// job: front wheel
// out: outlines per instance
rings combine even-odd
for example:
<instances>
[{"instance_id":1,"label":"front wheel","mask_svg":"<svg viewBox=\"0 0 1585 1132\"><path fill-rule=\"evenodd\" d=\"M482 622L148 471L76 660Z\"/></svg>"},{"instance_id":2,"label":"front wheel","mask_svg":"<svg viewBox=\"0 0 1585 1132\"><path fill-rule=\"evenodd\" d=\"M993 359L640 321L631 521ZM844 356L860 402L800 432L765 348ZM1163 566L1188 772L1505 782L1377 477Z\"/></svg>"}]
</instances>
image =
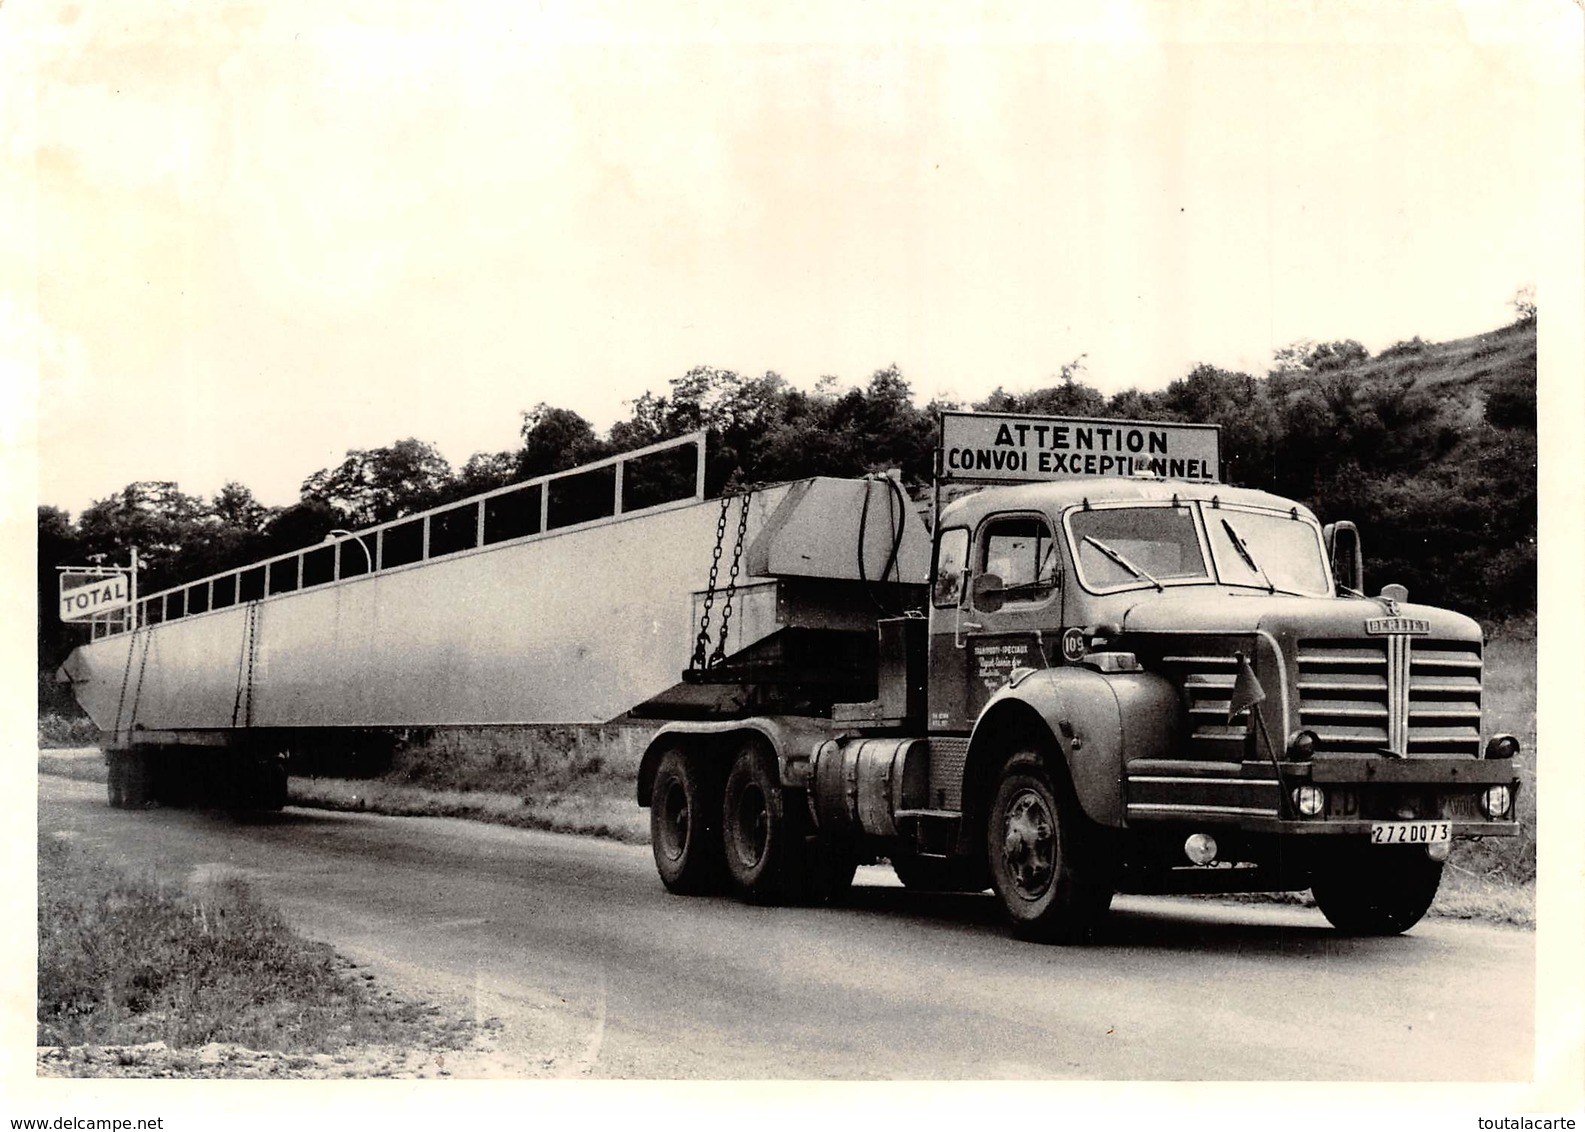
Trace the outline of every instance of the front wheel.
<instances>
[{"instance_id":1,"label":"front wheel","mask_svg":"<svg viewBox=\"0 0 1585 1132\"><path fill-rule=\"evenodd\" d=\"M992 884L1018 936L1043 942L1082 942L1109 907L1113 891L1103 878L1083 817L1065 779L1055 776L1036 751L1021 751L1011 756L1004 765L988 814L986 849Z\"/></svg>"},{"instance_id":2,"label":"front wheel","mask_svg":"<svg viewBox=\"0 0 1585 1132\"><path fill-rule=\"evenodd\" d=\"M699 759L676 747L662 754L653 783L650 804L651 846L658 872L666 889L679 895L699 895L719 890L721 877L721 845L719 825L719 783L711 781Z\"/></svg>"},{"instance_id":3,"label":"front wheel","mask_svg":"<svg viewBox=\"0 0 1585 1132\"><path fill-rule=\"evenodd\" d=\"M1317 865L1312 875L1312 893L1320 910L1336 928L1350 935L1398 935L1417 923L1428 910L1438 890L1443 864L1430 859L1421 846L1373 847L1361 841L1341 847Z\"/></svg>"}]
</instances>

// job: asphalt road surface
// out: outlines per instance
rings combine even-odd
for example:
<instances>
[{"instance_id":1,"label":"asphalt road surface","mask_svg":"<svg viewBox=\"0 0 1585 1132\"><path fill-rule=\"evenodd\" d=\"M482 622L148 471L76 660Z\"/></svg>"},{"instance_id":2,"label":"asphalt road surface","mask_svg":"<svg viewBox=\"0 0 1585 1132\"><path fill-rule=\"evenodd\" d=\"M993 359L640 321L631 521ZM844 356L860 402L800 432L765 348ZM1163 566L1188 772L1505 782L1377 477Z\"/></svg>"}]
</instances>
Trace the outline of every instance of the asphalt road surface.
<instances>
[{"instance_id":1,"label":"asphalt road surface","mask_svg":"<svg viewBox=\"0 0 1585 1132\"><path fill-rule=\"evenodd\" d=\"M327 941L405 991L500 1022L498 1073L615 1078L1013 1078L1028 1079L1518 1081L1530 1079L1533 1059L1535 935L1521 930L1429 920L1397 939L1352 939L1337 935L1313 909L1121 896L1101 941L1081 949L1032 946L1007 936L992 897L916 895L897 887L887 868L863 868L848 906L822 909L757 909L722 898L676 898L663 891L646 848L463 822L298 810L247 819L206 812L110 810L102 786L40 775L39 825L157 876L180 881L226 869L245 876L306 935Z\"/></svg>"}]
</instances>

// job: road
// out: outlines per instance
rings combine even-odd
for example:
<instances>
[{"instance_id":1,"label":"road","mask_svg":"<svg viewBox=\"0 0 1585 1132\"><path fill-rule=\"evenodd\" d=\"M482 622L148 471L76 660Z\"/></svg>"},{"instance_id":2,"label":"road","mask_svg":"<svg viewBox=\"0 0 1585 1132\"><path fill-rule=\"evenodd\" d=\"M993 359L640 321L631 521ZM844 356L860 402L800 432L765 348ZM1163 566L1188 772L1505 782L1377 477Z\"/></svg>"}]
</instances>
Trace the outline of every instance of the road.
<instances>
[{"instance_id":1,"label":"road","mask_svg":"<svg viewBox=\"0 0 1585 1132\"><path fill-rule=\"evenodd\" d=\"M1514 929L1427 920L1402 938L1350 940L1331 931L1317 912L1296 907L1121 896L1101 941L1084 948L1041 947L1010 939L989 896L920 896L897 887L887 868L863 869L849 905L833 909L768 909L664 893L645 848L457 821L298 810L246 818L199 812L110 810L99 785L39 776L39 825L142 871L177 881L227 870L243 875L305 935L327 941L404 991L500 1020L499 1058L476 1073L609 1078L953 1078L1211 1080L1527 1080L1533 1067L1534 934Z\"/></svg>"}]
</instances>

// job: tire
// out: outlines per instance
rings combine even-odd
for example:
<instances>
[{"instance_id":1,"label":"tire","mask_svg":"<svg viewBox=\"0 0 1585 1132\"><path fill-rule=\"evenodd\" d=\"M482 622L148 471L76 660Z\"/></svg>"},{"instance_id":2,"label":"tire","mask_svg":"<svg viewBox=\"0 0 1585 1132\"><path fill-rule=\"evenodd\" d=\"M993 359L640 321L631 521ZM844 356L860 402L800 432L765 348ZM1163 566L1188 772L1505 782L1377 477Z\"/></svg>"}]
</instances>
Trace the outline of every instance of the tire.
<instances>
[{"instance_id":1,"label":"tire","mask_svg":"<svg viewBox=\"0 0 1585 1132\"><path fill-rule=\"evenodd\" d=\"M1311 880L1312 895L1323 914L1338 930L1351 935L1380 936L1400 934L1416 924L1428 910L1439 887L1443 864L1430 859L1419 846L1373 847L1361 841L1341 848L1316 865Z\"/></svg>"},{"instance_id":2,"label":"tire","mask_svg":"<svg viewBox=\"0 0 1585 1132\"><path fill-rule=\"evenodd\" d=\"M797 809L790 806L780 784L774 757L755 741L742 748L728 774L724 788L721 827L726 870L734 894L750 903L773 905L799 901L804 896L804 866L807 847Z\"/></svg>"},{"instance_id":3,"label":"tire","mask_svg":"<svg viewBox=\"0 0 1585 1132\"><path fill-rule=\"evenodd\" d=\"M851 891L858 864L858 852L845 841L830 841L806 837L805 898L811 904L837 904L843 902Z\"/></svg>"},{"instance_id":4,"label":"tire","mask_svg":"<svg viewBox=\"0 0 1585 1132\"><path fill-rule=\"evenodd\" d=\"M956 892L975 893L991 888L991 881L984 859L958 857L946 858L923 857L900 852L891 858L891 865L900 882L909 890L929 892Z\"/></svg>"},{"instance_id":5,"label":"tire","mask_svg":"<svg viewBox=\"0 0 1585 1132\"><path fill-rule=\"evenodd\" d=\"M107 800L111 808L122 809L126 808L125 795L126 762L124 755L112 753L106 756L107 770Z\"/></svg>"},{"instance_id":6,"label":"tire","mask_svg":"<svg viewBox=\"0 0 1585 1132\"><path fill-rule=\"evenodd\" d=\"M1009 757L1002 769L988 813L986 836L987 859L992 884L1018 937L1042 942L1063 943L1084 942L1110 906L1113 889L1097 858L1097 839L1093 837L1065 778L1055 777L1037 751L1022 750Z\"/></svg>"},{"instance_id":7,"label":"tire","mask_svg":"<svg viewBox=\"0 0 1585 1132\"><path fill-rule=\"evenodd\" d=\"M120 793L121 801L120 808L138 810L146 808L153 801L151 756L145 751L131 751L121 755Z\"/></svg>"},{"instance_id":8,"label":"tire","mask_svg":"<svg viewBox=\"0 0 1585 1132\"><path fill-rule=\"evenodd\" d=\"M279 760L261 759L246 766L242 779L241 808L262 811L279 811L286 805L288 793L288 777L284 766Z\"/></svg>"},{"instance_id":9,"label":"tire","mask_svg":"<svg viewBox=\"0 0 1585 1132\"><path fill-rule=\"evenodd\" d=\"M651 844L657 870L667 890L678 895L699 895L721 890L722 860L719 820L720 811L719 790L706 775L700 758L677 747L664 752L657 768L650 799Z\"/></svg>"}]
</instances>

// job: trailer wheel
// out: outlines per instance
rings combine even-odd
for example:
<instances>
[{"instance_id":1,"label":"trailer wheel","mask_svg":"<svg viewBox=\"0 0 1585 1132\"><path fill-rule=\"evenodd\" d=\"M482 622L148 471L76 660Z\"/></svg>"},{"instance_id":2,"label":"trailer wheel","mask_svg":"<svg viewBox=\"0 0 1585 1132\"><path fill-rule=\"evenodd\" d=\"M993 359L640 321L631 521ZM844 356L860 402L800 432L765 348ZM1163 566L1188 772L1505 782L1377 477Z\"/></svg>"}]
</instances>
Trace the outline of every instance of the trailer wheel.
<instances>
[{"instance_id":1,"label":"trailer wheel","mask_svg":"<svg viewBox=\"0 0 1585 1132\"><path fill-rule=\"evenodd\" d=\"M984 860L958 857L946 858L923 857L910 853L899 852L890 859L894 873L908 890L920 891L977 893L991 887L991 880Z\"/></svg>"},{"instance_id":2,"label":"trailer wheel","mask_svg":"<svg viewBox=\"0 0 1585 1132\"><path fill-rule=\"evenodd\" d=\"M1036 750L1022 750L1010 756L1002 768L987 822L987 858L992 884L1018 936L1043 942L1066 943L1083 942L1110 905L1112 891L1099 868L1079 807L1065 779L1054 776Z\"/></svg>"},{"instance_id":3,"label":"trailer wheel","mask_svg":"<svg viewBox=\"0 0 1585 1132\"><path fill-rule=\"evenodd\" d=\"M1373 847L1362 841L1342 847L1317 864L1311 878L1312 894L1324 916L1340 931L1355 935L1397 935L1409 929L1425 915L1437 893L1442 873L1443 863L1431 860L1420 846Z\"/></svg>"},{"instance_id":4,"label":"trailer wheel","mask_svg":"<svg viewBox=\"0 0 1585 1132\"><path fill-rule=\"evenodd\" d=\"M663 753L655 774L650 803L651 845L658 872L667 890L684 895L697 895L720 890L721 850L718 817L720 812L719 789L713 787L698 758L676 747Z\"/></svg>"},{"instance_id":5,"label":"trailer wheel","mask_svg":"<svg viewBox=\"0 0 1585 1132\"><path fill-rule=\"evenodd\" d=\"M152 761L147 753L142 751L122 751L107 756L107 798L112 807L122 809L142 809L155 799L152 786Z\"/></svg>"},{"instance_id":6,"label":"trailer wheel","mask_svg":"<svg viewBox=\"0 0 1585 1132\"><path fill-rule=\"evenodd\" d=\"M126 765L124 756L118 753L112 753L106 756L107 770L107 798L110 808L126 809L125 794Z\"/></svg>"},{"instance_id":7,"label":"trailer wheel","mask_svg":"<svg viewBox=\"0 0 1585 1132\"><path fill-rule=\"evenodd\" d=\"M278 811L284 808L288 799L288 775L284 764L278 760L259 760L254 769L253 777L254 795L248 800L253 808L266 811Z\"/></svg>"},{"instance_id":8,"label":"trailer wheel","mask_svg":"<svg viewBox=\"0 0 1585 1132\"><path fill-rule=\"evenodd\" d=\"M734 892L745 901L761 904L778 904L798 899L803 890L800 874L806 845L788 820L786 800L778 778L775 759L757 743L751 742L741 750L728 775L724 790L722 827L726 867Z\"/></svg>"}]
</instances>

